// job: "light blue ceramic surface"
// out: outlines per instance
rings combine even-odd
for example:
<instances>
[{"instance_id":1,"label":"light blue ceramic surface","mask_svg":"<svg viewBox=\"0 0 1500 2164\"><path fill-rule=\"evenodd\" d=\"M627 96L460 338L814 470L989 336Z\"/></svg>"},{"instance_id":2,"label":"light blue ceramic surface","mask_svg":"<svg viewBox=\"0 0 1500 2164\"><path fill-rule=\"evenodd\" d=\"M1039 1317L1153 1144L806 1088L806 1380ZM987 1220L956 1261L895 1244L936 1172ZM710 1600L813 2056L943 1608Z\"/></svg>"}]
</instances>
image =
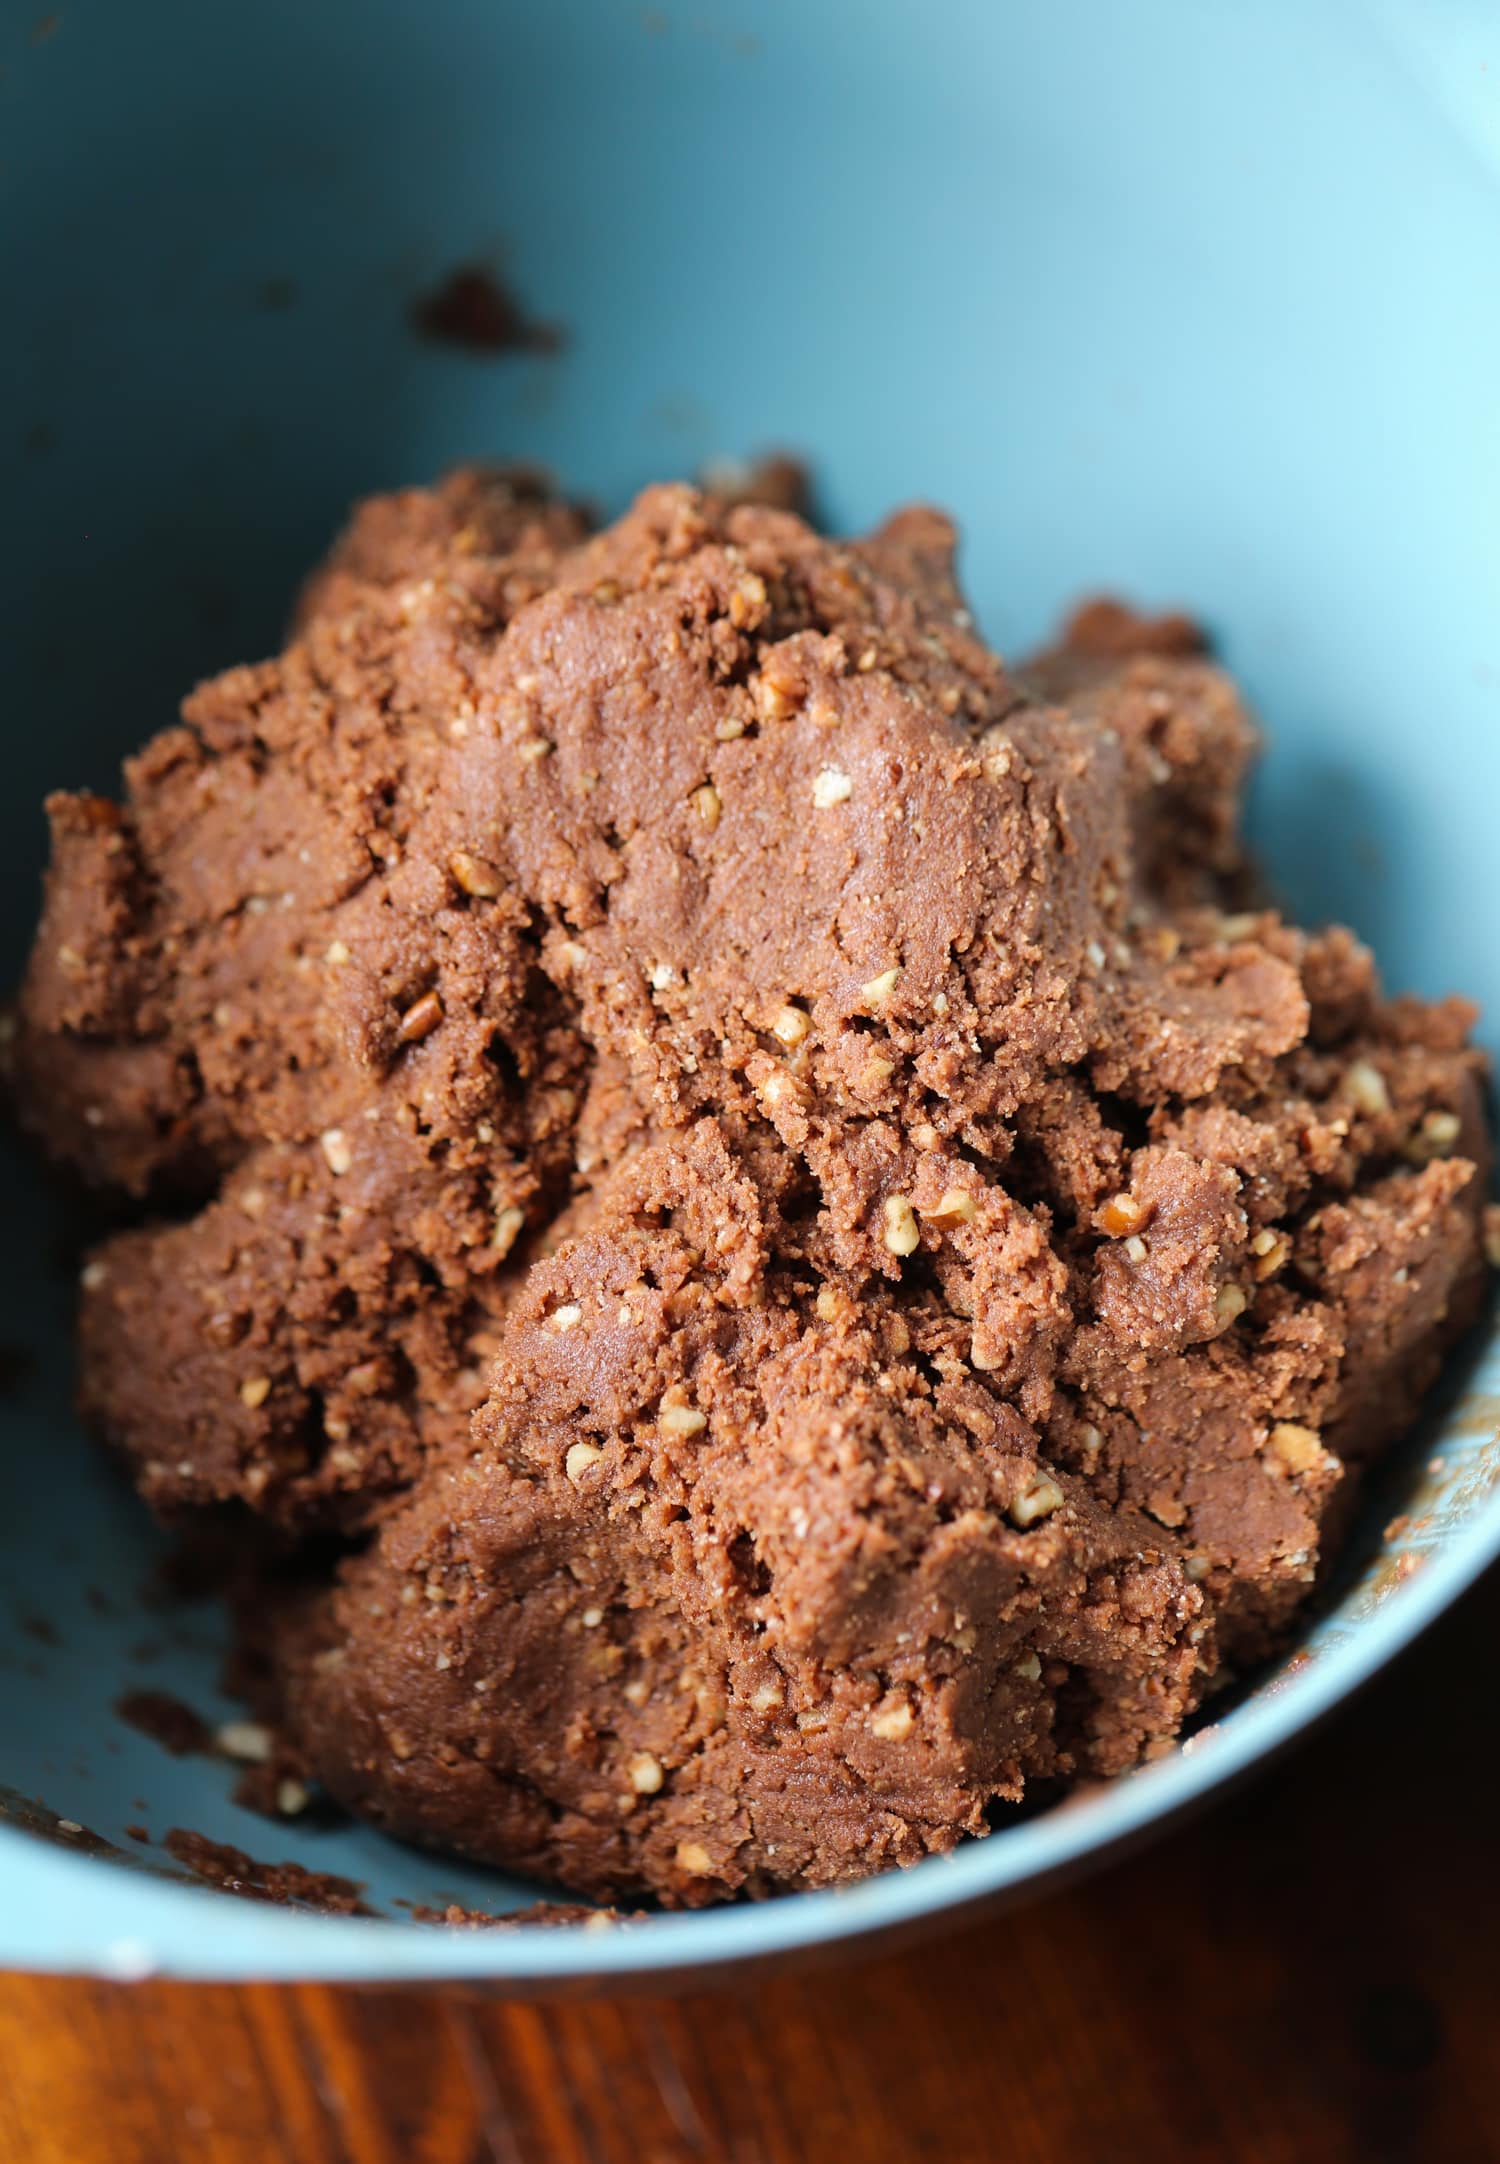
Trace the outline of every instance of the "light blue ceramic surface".
<instances>
[{"instance_id":1,"label":"light blue ceramic surface","mask_svg":"<svg viewBox=\"0 0 1500 2164\"><path fill-rule=\"evenodd\" d=\"M647 479L771 444L808 448L832 523L850 529L917 494L957 511L974 606L1002 646L1033 641L1070 595L1105 584L1203 613L1270 730L1256 823L1274 874L1300 915L1345 917L1375 942L1396 985L1473 991L1500 1018L1495 866L1500 756L1500 24L1482 0L691 0L648 11L620 0L268 0L229 9L191 0L66 0L49 35L37 0L0 4L0 645L7 759L0 937L12 973L33 918L46 786L102 784L197 674L273 647L291 587L355 494L482 452L532 456L610 508ZM0 1342L34 1350L33 1371L0 1405L0 1782L34 1832L0 1825L0 1963L134 1973L577 1978L715 1964L874 1930L1032 1883L1143 1828L1292 1735L1402 1645L1500 1549L1500 1355L1482 1353L1453 1387L1465 1400L1406 1450L1356 1547L1347 1592L1294 1663L1169 1762L938 1862L846 1892L595 1932L454 1933L404 1920L398 1900L509 1906L519 1890L355 1831L280 1831L229 1802L229 1768L165 1754L111 1711L126 1689L160 1687L221 1715L214 1613L142 1606L157 1539L73 1425L60 1207L13 1147L5 1156ZM124 1836L182 1826L366 1881L381 1921L271 1911L167 1881L163 1855ZM455 263L490 256L570 341L562 356L478 361L420 345L406 323L410 299ZM1398 1508L1421 1521L1404 1543L1382 1545L1378 1526ZM76 1851L92 1834L131 1852L130 1864Z\"/></svg>"}]
</instances>

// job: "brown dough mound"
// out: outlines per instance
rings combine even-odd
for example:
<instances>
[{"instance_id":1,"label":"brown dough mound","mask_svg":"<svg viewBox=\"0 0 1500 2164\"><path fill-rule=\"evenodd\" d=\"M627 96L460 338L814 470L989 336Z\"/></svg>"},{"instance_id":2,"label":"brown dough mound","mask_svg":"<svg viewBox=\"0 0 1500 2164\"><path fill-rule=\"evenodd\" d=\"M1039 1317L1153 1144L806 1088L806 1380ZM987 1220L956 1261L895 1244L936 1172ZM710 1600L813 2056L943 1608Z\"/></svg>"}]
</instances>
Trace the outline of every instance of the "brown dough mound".
<instances>
[{"instance_id":1,"label":"brown dough mound","mask_svg":"<svg viewBox=\"0 0 1500 2164\"><path fill-rule=\"evenodd\" d=\"M55 860L17 1038L22 1108L47 1146L94 1181L197 1208L106 1242L84 1274L84 1400L161 1511L234 1500L293 1534L366 1526L365 1546L257 1603L266 1697L328 1788L398 1833L604 1893L683 1901L838 1880L949 1845L1032 1780L1114 1772L1165 1747L1216 1674L1274 1644L1338 1540L1359 1468L1401 1429L1479 1300L1485 1124L1467 1009L1385 1001L1358 943L1250 910L1236 815L1254 734L1190 626L1095 604L1018 680L977 640L952 575L952 528L934 512L906 511L862 544L827 542L790 512L662 487L595 539L515 477L470 476L368 505L303 597L297 640L278 661L218 679L129 770L127 804L54 799Z\"/></svg>"},{"instance_id":2,"label":"brown dough mound","mask_svg":"<svg viewBox=\"0 0 1500 2164\"><path fill-rule=\"evenodd\" d=\"M794 1260L804 1242L768 1188L785 1167L743 1157L707 1119L680 1142L646 1150L610 1179L594 1226L537 1268L515 1308L473 1444L421 1485L376 1544L287 1628L285 1690L297 1734L334 1734L339 1791L360 1810L408 1835L590 1890L645 1886L687 1902L741 1888L821 1883L949 1846L959 1831L982 1831L989 1798L1019 1799L1027 1775L1122 1768L1169 1737L1192 1699L1205 1604L1136 1509L1099 1509L1084 1481L1042 1473L1033 1430L950 1353L952 1327L940 1301L880 1285L856 1299Z\"/></svg>"},{"instance_id":3,"label":"brown dough mound","mask_svg":"<svg viewBox=\"0 0 1500 2164\"><path fill-rule=\"evenodd\" d=\"M352 1521L413 1474L428 1441L466 1429L506 1290L503 1266L531 1218L544 1223L568 1190L572 1128L590 1062L566 999L541 974L525 905L491 867L462 866L467 888L419 840L445 765L472 709L476 661L550 574L557 547L582 532L577 516L487 474L364 506L304 603L304 634L279 660L230 672L192 694L183 718L128 765L124 808L88 796L51 799L54 848L45 912L21 1002L17 1073L22 1111L50 1149L94 1182L205 1207L184 1223L127 1234L100 1251L85 1274L83 1401L163 1513L238 1497L286 1522Z\"/></svg>"}]
</instances>

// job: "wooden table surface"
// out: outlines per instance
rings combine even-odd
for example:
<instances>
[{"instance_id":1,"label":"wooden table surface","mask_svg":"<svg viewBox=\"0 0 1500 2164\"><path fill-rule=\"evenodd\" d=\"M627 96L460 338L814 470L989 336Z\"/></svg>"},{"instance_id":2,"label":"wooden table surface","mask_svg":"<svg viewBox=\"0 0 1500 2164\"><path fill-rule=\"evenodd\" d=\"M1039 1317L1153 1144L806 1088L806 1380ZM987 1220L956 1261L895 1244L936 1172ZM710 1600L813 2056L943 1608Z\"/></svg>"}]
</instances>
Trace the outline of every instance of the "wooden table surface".
<instances>
[{"instance_id":1,"label":"wooden table surface","mask_svg":"<svg viewBox=\"0 0 1500 2164\"><path fill-rule=\"evenodd\" d=\"M103 1984L0 1978L0 2161L12 2164L575 2164L897 2164L1177 2164L1500 2164L1500 1924L1495 1673L1500 1646L1500 1573L1496 1573L1359 1701L1254 1785L1095 1879L922 1948L686 1997L525 2005L437 1993Z\"/></svg>"}]
</instances>

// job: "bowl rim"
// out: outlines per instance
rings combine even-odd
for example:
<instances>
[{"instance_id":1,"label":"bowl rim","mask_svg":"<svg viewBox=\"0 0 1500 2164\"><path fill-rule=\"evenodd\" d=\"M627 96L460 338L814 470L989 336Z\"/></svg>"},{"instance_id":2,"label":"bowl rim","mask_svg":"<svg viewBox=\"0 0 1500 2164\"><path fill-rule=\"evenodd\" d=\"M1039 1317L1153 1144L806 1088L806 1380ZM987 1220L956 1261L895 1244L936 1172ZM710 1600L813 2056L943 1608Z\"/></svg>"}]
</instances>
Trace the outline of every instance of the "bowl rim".
<instances>
[{"instance_id":1,"label":"bowl rim","mask_svg":"<svg viewBox=\"0 0 1500 2164\"><path fill-rule=\"evenodd\" d=\"M945 1855L840 1888L802 1893L777 1900L655 1915L606 1929L532 1924L497 1930L317 1913L274 1907L159 1876L0 1822L0 1875L10 1886L0 1912L0 1967L131 1981L154 1977L197 1981L462 1982L601 1988L691 1975L701 1983L717 1972L939 1923L972 1904L1015 1898L1086 1862L1096 1862L1212 1795L1299 1736L1404 1649L1500 1555L1500 1490L1498 1483L1420 1564L1314 1661L1291 1667L1205 1732L1153 1764Z\"/></svg>"}]
</instances>

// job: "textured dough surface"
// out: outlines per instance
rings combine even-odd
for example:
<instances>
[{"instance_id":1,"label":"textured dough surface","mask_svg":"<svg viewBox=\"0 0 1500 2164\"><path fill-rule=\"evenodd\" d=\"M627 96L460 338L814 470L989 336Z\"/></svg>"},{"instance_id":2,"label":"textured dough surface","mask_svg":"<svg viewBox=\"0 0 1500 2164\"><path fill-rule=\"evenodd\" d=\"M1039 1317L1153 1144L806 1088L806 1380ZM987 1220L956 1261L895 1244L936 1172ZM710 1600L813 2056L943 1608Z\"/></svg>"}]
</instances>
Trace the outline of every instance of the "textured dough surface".
<instances>
[{"instance_id":1,"label":"textured dough surface","mask_svg":"<svg viewBox=\"0 0 1500 2164\"><path fill-rule=\"evenodd\" d=\"M1485 1118L1467 1008L1384 999L1369 956L1347 932L1306 933L1253 906L1237 816L1255 732L1191 625L1093 603L1030 668L1013 674L977 637L954 578L948 521L908 510L861 543L830 542L777 506L663 486L598 535L525 476L473 472L367 504L303 594L287 651L206 684L127 769L124 799L53 798L54 862L15 1045L22 1114L54 1156L146 1208L84 1271L83 1402L164 1515L229 1505L277 1529L286 1560L254 1597L257 1686L307 1766L339 1798L400 1834L601 1894L683 1903L841 1880L948 1847L1028 1787L1113 1773L1162 1751L1216 1680L1277 1644L1336 1546L1362 1469L1405 1425L1480 1298Z\"/></svg>"}]
</instances>

